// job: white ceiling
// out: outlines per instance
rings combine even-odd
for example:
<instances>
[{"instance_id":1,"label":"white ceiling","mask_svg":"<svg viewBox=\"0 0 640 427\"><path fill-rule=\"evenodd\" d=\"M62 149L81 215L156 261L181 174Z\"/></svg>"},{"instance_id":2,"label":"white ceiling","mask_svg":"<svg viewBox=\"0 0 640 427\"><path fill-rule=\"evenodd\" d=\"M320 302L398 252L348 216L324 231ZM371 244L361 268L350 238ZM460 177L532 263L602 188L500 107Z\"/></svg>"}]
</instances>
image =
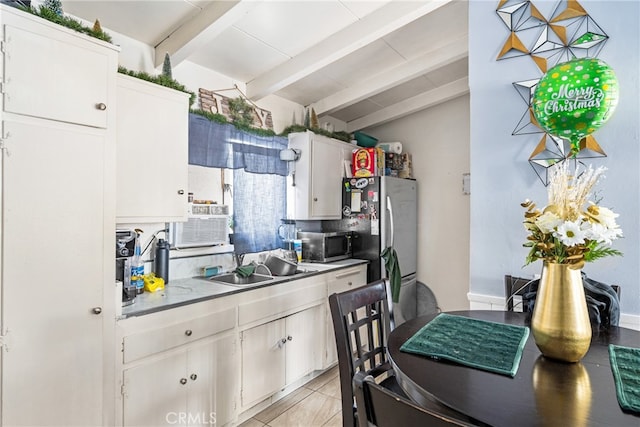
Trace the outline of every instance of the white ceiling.
<instances>
[{"instance_id":1,"label":"white ceiling","mask_svg":"<svg viewBox=\"0 0 640 427\"><path fill-rule=\"evenodd\" d=\"M111 1L89 0L67 0L62 2L65 12L93 22L98 16L102 26L155 47L156 65L161 65L165 52L169 52L173 67L186 60L246 83L248 97L255 101L272 94L315 109L319 117L327 115L346 122L349 132L386 122L468 93L468 69L467 0L382 1L378 0L244 0L236 1L174 0Z\"/></svg>"}]
</instances>

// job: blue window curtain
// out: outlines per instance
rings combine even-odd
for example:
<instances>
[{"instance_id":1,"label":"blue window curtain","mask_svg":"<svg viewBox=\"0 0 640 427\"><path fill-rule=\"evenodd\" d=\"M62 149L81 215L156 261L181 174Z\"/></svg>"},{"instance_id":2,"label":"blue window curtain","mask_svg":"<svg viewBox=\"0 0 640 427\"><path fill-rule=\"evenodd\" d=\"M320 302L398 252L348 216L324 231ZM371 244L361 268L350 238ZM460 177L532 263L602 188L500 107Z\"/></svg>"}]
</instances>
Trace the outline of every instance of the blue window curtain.
<instances>
[{"instance_id":1,"label":"blue window curtain","mask_svg":"<svg viewBox=\"0 0 640 427\"><path fill-rule=\"evenodd\" d=\"M280 151L287 148L289 140L285 137L267 137L254 135L238 129L230 124L219 124L197 114L190 114L189 131L189 164L210 167L233 169L234 243L236 254L277 249L281 243L277 234L277 229L281 219L286 217L286 186L287 164L279 158Z\"/></svg>"},{"instance_id":2,"label":"blue window curtain","mask_svg":"<svg viewBox=\"0 0 640 427\"><path fill-rule=\"evenodd\" d=\"M237 253L257 252L275 249L279 247L281 242L278 237L277 230L282 218L286 218L286 177L274 174L258 174L246 172L242 169L234 169L233 174L234 228L234 246Z\"/></svg>"}]
</instances>

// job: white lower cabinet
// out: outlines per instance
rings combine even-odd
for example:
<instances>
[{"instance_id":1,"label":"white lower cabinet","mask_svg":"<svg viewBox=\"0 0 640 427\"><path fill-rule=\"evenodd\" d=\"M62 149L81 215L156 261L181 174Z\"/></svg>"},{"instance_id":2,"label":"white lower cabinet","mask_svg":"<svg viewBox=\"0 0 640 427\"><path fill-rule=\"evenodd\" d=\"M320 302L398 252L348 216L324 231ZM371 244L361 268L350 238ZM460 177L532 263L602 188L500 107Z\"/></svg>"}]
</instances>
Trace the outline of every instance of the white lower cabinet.
<instances>
[{"instance_id":1,"label":"white lower cabinet","mask_svg":"<svg viewBox=\"0 0 640 427\"><path fill-rule=\"evenodd\" d=\"M0 335L0 349L3 353L1 377L2 403L0 410L0 425L8 426L53 424L64 425L97 425L103 423L103 341L107 328L103 312L106 259L104 222L106 205L103 196L105 173L101 161L106 143L104 136L90 129L38 120L21 122L3 121L5 135L10 135L3 142L1 173L3 206L1 240L3 249L1 258L2 306L2 331ZM61 244L65 249L64 257L60 254Z\"/></svg>"},{"instance_id":2,"label":"white lower cabinet","mask_svg":"<svg viewBox=\"0 0 640 427\"><path fill-rule=\"evenodd\" d=\"M217 426L235 425L257 405L285 390L290 391L313 373L335 364L335 342L327 305L327 295L366 284L366 263L275 285L246 291L230 296L119 321L116 329L119 355L118 386L121 390L115 425L128 427L173 425L188 426Z\"/></svg>"},{"instance_id":3,"label":"white lower cabinet","mask_svg":"<svg viewBox=\"0 0 640 427\"><path fill-rule=\"evenodd\" d=\"M206 426L223 426L233 420L235 410L234 405L234 384L238 384L233 365L237 361L235 336L231 334L220 338L208 339L203 342L185 346L165 356L153 358L123 371L123 418L125 426L159 426L163 425Z\"/></svg>"},{"instance_id":4,"label":"white lower cabinet","mask_svg":"<svg viewBox=\"0 0 640 427\"><path fill-rule=\"evenodd\" d=\"M285 384L285 352L282 339L286 338L284 319L280 319L241 332L242 360L242 377L241 398L242 406L246 407L262 398L266 397L283 388Z\"/></svg>"},{"instance_id":5,"label":"white lower cabinet","mask_svg":"<svg viewBox=\"0 0 640 427\"><path fill-rule=\"evenodd\" d=\"M360 265L330 273L329 272L328 295L335 293L339 293L365 285L367 281L367 269L366 265ZM337 351L332 318L328 302L326 303L326 343L325 347L323 367L328 368L337 362Z\"/></svg>"},{"instance_id":6,"label":"white lower cabinet","mask_svg":"<svg viewBox=\"0 0 640 427\"><path fill-rule=\"evenodd\" d=\"M169 425L192 426L225 426L235 421L239 396L240 376L238 333L236 327L236 310L233 299L221 298L217 300L187 306L120 321L118 329L121 344L120 377L121 398L119 419L123 426L156 426Z\"/></svg>"},{"instance_id":7,"label":"white lower cabinet","mask_svg":"<svg viewBox=\"0 0 640 427\"><path fill-rule=\"evenodd\" d=\"M323 306L318 305L283 318L266 323L241 332L242 360L242 381L241 398L243 407L247 407L283 389L288 385L321 367L322 342L316 338L322 335Z\"/></svg>"}]
</instances>

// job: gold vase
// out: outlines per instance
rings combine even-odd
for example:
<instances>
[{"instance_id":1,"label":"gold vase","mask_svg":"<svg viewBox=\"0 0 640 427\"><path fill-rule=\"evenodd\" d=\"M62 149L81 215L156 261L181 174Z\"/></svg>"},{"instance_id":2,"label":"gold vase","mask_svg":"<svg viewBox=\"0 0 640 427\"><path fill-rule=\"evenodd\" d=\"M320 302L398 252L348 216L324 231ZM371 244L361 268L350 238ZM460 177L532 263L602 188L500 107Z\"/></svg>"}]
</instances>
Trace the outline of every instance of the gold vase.
<instances>
[{"instance_id":1,"label":"gold vase","mask_svg":"<svg viewBox=\"0 0 640 427\"><path fill-rule=\"evenodd\" d=\"M589 349L592 333L580 270L569 268L569 264L560 264L548 262L544 262L531 321L531 329L536 345L544 356L550 358L568 362L576 362L581 360Z\"/></svg>"}]
</instances>

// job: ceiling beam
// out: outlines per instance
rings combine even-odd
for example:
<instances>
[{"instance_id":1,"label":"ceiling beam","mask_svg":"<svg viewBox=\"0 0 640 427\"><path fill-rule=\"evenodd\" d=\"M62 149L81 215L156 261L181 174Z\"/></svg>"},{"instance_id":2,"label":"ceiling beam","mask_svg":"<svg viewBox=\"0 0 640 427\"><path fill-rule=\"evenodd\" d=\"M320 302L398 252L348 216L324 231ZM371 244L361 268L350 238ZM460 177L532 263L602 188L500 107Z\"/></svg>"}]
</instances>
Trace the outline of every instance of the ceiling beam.
<instances>
[{"instance_id":1,"label":"ceiling beam","mask_svg":"<svg viewBox=\"0 0 640 427\"><path fill-rule=\"evenodd\" d=\"M300 80L314 72L383 37L411 22L454 0L438 0L426 2L391 2L322 41L311 48L288 60L270 71L259 76L247 83L247 96L254 101L258 100Z\"/></svg>"},{"instance_id":2,"label":"ceiling beam","mask_svg":"<svg viewBox=\"0 0 640 427\"><path fill-rule=\"evenodd\" d=\"M157 68L163 63L166 52L170 54L172 66L176 66L187 58L198 49L204 46L243 17L247 12L257 5L260 1L252 0L230 0L228 1L213 1L192 19L177 29L155 47L154 64Z\"/></svg>"},{"instance_id":3,"label":"ceiling beam","mask_svg":"<svg viewBox=\"0 0 640 427\"><path fill-rule=\"evenodd\" d=\"M468 57L468 34L462 36L416 59L404 63L328 96L310 105L319 116L325 115L345 108L401 84L462 59Z\"/></svg>"},{"instance_id":4,"label":"ceiling beam","mask_svg":"<svg viewBox=\"0 0 640 427\"><path fill-rule=\"evenodd\" d=\"M416 112L436 105L469 93L468 77L465 77L432 90L407 99L347 123L347 131L352 132L363 129L368 127L380 125Z\"/></svg>"}]
</instances>

